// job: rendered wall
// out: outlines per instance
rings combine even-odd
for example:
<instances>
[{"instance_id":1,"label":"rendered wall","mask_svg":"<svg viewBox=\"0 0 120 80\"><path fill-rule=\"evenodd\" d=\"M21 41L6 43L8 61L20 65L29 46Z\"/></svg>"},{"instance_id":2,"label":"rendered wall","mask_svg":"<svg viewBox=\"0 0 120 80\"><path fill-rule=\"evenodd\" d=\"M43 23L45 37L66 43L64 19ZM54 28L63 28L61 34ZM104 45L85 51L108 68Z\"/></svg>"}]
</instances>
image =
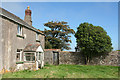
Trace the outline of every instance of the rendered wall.
<instances>
[{"instance_id":1,"label":"rendered wall","mask_svg":"<svg viewBox=\"0 0 120 80\"><path fill-rule=\"evenodd\" d=\"M9 69L9 68L14 66L16 63L16 55L17 49L24 49L27 44L32 44L36 43L34 44L38 43L39 45L39 42L36 42L36 32L33 31L24 27L23 28L23 33L24 39L19 37L17 37L17 28L18 24L13 22L14 21L11 21L5 18L2 18L2 29L3 27L2 31L3 35L2 34L3 40L3 48L2 46L3 54L2 52L3 56L3 63L4 67L3 65L4 69L10 70ZM42 41L44 41L44 39L43 35L40 35L40 40L41 40L43 48L44 48L44 43Z\"/></svg>"},{"instance_id":2,"label":"rendered wall","mask_svg":"<svg viewBox=\"0 0 120 80\"><path fill-rule=\"evenodd\" d=\"M3 68L3 55L2 52L3 54L2 49L2 18L0 16L0 72Z\"/></svg>"}]
</instances>

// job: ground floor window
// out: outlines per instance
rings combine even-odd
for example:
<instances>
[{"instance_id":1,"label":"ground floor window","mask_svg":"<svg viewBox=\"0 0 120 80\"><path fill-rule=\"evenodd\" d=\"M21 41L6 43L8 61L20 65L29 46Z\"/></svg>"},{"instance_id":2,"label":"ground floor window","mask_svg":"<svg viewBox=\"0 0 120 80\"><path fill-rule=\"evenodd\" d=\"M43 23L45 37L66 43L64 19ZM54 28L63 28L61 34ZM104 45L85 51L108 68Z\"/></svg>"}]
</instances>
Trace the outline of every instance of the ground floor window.
<instances>
[{"instance_id":1,"label":"ground floor window","mask_svg":"<svg viewBox=\"0 0 120 80\"><path fill-rule=\"evenodd\" d=\"M40 60L41 58L41 53L40 52L36 52L37 60Z\"/></svg>"},{"instance_id":2,"label":"ground floor window","mask_svg":"<svg viewBox=\"0 0 120 80\"><path fill-rule=\"evenodd\" d=\"M24 53L24 61L35 61L35 53Z\"/></svg>"},{"instance_id":3,"label":"ground floor window","mask_svg":"<svg viewBox=\"0 0 120 80\"><path fill-rule=\"evenodd\" d=\"M22 61L22 49L17 49L16 58L16 60L17 62Z\"/></svg>"},{"instance_id":4,"label":"ground floor window","mask_svg":"<svg viewBox=\"0 0 120 80\"><path fill-rule=\"evenodd\" d=\"M36 52L36 54L37 60L41 60L42 62L44 55L43 57L43 52Z\"/></svg>"}]
</instances>

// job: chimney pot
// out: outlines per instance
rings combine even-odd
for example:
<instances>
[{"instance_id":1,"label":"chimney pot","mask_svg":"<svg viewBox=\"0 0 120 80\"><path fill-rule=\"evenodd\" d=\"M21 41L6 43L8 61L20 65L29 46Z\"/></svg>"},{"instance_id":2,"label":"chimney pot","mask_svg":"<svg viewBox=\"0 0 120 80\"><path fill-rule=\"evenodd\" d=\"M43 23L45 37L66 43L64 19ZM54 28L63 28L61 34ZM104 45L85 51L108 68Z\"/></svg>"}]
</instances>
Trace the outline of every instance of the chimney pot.
<instances>
[{"instance_id":1,"label":"chimney pot","mask_svg":"<svg viewBox=\"0 0 120 80\"><path fill-rule=\"evenodd\" d=\"M28 6L26 10L25 9L25 14L24 21L30 25L32 25L31 14L32 13L29 6Z\"/></svg>"}]
</instances>

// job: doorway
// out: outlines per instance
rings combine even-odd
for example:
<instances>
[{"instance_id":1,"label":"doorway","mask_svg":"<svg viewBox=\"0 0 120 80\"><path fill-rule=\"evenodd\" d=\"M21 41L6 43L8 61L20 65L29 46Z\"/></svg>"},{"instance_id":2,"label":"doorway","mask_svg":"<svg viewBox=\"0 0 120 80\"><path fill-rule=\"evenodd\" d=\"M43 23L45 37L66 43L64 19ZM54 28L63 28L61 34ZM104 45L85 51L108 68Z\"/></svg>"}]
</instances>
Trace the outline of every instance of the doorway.
<instances>
[{"instance_id":1,"label":"doorway","mask_svg":"<svg viewBox=\"0 0 120 80\"><path fill-rule=\"evenodd\" d=\"M53 65L59 65L59 52L53 51Z\"/></svg>"}]
</instances>

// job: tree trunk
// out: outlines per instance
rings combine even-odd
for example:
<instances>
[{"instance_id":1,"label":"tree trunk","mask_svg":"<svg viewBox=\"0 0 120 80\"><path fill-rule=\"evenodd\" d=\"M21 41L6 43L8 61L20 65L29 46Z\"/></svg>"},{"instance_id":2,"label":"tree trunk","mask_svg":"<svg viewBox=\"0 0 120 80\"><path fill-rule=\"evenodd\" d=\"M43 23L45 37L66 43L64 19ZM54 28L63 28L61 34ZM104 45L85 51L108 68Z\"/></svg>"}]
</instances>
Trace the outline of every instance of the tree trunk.
<instances>
[{"instance_id":1,"label":"tree trunk","mask_svg":"<svg viewBox=\"0 0 120 80\"><path fill-rule=\"evenodd\" d=\"M88 65L89 61L89 57L87 55L85 58L85 65Z\"/></svg>"}]
</instances>

